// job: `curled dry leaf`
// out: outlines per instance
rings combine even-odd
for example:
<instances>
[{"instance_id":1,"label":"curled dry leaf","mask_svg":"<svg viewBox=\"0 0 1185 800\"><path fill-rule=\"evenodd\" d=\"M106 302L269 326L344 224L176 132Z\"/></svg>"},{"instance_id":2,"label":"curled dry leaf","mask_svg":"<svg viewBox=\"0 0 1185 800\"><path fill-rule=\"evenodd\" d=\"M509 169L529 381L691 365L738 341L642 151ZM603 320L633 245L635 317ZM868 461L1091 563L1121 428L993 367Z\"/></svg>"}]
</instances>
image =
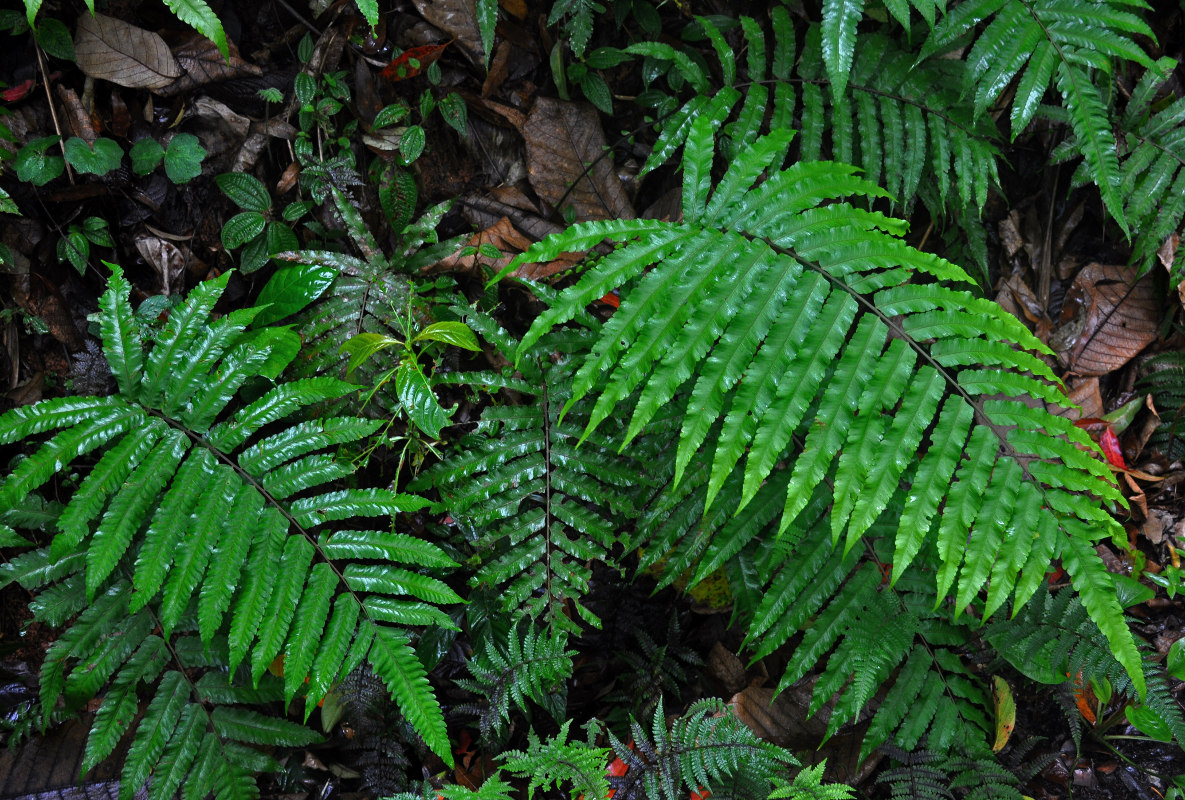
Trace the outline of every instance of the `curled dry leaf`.
<instances>
[{"instance_id":1,"label":"curled dry leaf","mask_svg":"<svg viewBox=\"0 0 1185 800\"><path fill-rule=\"evenodd\" d=\"M1082 376L1102 376L1123 366L1157 338L1162 317L1160 293L1149 276L1136 281L1136 271L1131 268L1091 263L1080 271L1067 295L1063 312L1063 324L1054 333L1049 342L1067 370Z\"/></svg>"},{"instance_id":2,"label":"curled dry leaf","mask_svg":"<svg viewBox=\"0 0 1185 800\"><path fill-rule=\"evenodd\" d=\"M462 248L479 248L483 246L491 246L503 254L500 258L494 259L480 253L471 253L461 256L461 249L436 263L438 264L425 268L428 272L445 271L470 271L478 264L499 271L508 264L514 255L528 248L532 242L515 229L508 217L502 217L490 227L471 236Z\"/></svg>"},{"instance_id":3,"label":"curled dry leaf","mask_svg":"<svg viewBox=\"0 0 1185 800\"><path fill-rule=\"evenodd\" d=\"M168 295L175 290L183 288L184 255L176 245L160 237L147 235L140 235L135 238L135 246L141 255L156 271L162 281L162 293Z\"/></svg>"},{"instance_id":4,"label":"curled dry leaf","mask_svg":"<svg viewBox=\"0 0 1185 800\"><path fill-rule=\"evenodd\" d=\"M541 98L535 104L523 128L530 182L538 195L557 210L569 206L574 210L576 221L608 219L632 219L636 216L614 167L612 155L606 153L606 142L596 110L591 105Z\"/></svg>"},{"instance_id":5,"label":"curled dry leaf","mask_svg":"<svg viewBox=\"0 0 1185 800\"><path fill-rule=\"evenodd\" d=\"M161 37L155 33L106 15L97 13L80 15L74 44L76 63L85 74L93 78L106 80L127 88L158 90L170 85L183 74L182 68Z\"/></svg>"}]
</instances>

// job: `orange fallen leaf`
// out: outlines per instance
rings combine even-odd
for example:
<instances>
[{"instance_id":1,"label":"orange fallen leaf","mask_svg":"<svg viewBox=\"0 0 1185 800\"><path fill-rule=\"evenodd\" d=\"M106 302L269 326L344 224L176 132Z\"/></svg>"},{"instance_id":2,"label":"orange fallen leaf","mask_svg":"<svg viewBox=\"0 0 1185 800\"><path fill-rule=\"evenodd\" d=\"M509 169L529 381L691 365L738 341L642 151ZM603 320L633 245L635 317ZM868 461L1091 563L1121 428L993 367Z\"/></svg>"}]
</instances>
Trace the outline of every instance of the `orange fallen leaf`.
<instances>
[{"instance_id":1,"label":"orange fallen leaf","mask_svg":"<svg viewBox=\"0 0 1185 800\"><path fill-rule=\"evenodd\" d=\"M433 63L439 59L445 49L453 40L442 44L434 45L427 45L411 48L392 60L380 73L383 78L393 82L407 79L416 76Z\"/></svg>"}]
</instances>

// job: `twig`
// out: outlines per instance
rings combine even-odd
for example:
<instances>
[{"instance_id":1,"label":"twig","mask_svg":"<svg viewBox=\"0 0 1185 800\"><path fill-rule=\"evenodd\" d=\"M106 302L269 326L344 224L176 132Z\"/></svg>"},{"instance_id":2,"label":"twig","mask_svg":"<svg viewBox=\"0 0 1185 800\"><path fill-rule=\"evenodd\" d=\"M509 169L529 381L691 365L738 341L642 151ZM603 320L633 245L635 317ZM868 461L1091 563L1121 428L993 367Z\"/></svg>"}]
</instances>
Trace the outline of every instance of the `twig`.
<instances>
[{"instance_id":1,"label":"twig","mask_svg":"<svg viewBox=\"0 0 1185 800\"><path fill-rule=\"evenodd\" d=\"M65 158L64 141L61 128L50 88L50 79L46 68L45 59L41 46L35 42L35 49L42 78L43 84L55 130L59 138L59 146L62 151L66 170L70 184L75 185L75 177L69 160Z\"/></svg>"}]
</instances>

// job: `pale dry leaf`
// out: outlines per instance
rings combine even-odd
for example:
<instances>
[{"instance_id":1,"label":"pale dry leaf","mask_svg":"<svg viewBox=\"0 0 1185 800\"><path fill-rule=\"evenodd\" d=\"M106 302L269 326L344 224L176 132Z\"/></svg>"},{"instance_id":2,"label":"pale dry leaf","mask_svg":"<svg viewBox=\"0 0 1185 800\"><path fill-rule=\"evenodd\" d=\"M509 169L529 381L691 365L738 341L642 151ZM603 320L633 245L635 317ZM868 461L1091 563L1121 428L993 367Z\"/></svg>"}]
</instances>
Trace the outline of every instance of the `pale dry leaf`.
<instances>
[{"instance_id":1,"label":"pale dry leaf","mask_svg":"<svg viewBox=\"0 0 1185 800\"><path fill-rule=\"evenodd\" d=\"M529 179L537 194L554 208L572 207L577 221L612 219L633 219L636 215L614 167L612 154L606 152L606 142L596 110L590 105L539 97L527 119L523 132L526 145Z\"/></svg>"},{"instance_id":2,"label":"pale dry leaf","mask_svg":"<svg viewBox=\"0 0 1185 800\"><path fill-rule=\"evenodd\" d=\"M162 293L168 295L174 290L183 289L184 256L181 250L174 244L157 236L140 235L135 238L135 246L145 261L155 269L162 282Z\"/></svg>"},{"instance_id":3,"label":"pale dry leaf","mask_svg":"<svg viewBox=\"0 0 1185 800\"><path fill-rule=\"evenodd\" d=\"M471 236L463 247L479 248L483 245L489 245L499 250L504 255L497 259L492 259L480 253L473 253L462 255L460 250L442 259L434 265L427 267L425 271L470 271L478 264L499 271L511 261L514 255L528 248L533 242L515 229L508 217L502 217L490 227Z\"/></svg>"},{"instance_id":4,"label":"pale dry leaf","mask_svg":"<svg viewBox=\"0 0 1185 800\"><path fill-rule=\"evenodd\" d=\"M72 89L62 84L57 84L55 88L57 96L64 110L64 115L72 135L81 138L89 145L93 147L97 134L91 119L76 92Z\"/></svg>"},{"instance_id":5,"label":"pale dry leaf","mask_svg":"<svg viewBox=\"0 0 1185 800\"><path fill-rule=\"evenodd\" d=\"M182 68L161 37L155 33L106 15L97 13L80 15L74 44L76 62L81 70L92 78L106 80L124 87L158 90L170 85L183 74Z\"/></svg>"},{"instance_id":6,"label":"pale dry leaf","mask_svg":"<svg viewBox=\"0 0 1185 800\"><path fill-rule=\"evenodd\" d=\"M1067 294L1063 316L1064 324L1055 331L1049 342L1067 369L1081 376L1101 376L1122 367L1158 337L1163 313L1161 307L1162 296L1149 276L1136 281L1137 271L1132 268L1092 263L1080 270Z\"/></svg>"},{"instance_id":7,"label":"pale dry leaf","mask_svg":"<svg viewBox=\"0 0 1185 800\"><path fill-rule=\"evenodd\" d=\"M1103 401L1101 396L1099 378L1094 376L1066 379L1067 396L1074 404L1079 406L1081 410L1067 409L1065 415L1072 419L1087 418L1100 418L1105 413Z\"/></svg>"}]
</instances>

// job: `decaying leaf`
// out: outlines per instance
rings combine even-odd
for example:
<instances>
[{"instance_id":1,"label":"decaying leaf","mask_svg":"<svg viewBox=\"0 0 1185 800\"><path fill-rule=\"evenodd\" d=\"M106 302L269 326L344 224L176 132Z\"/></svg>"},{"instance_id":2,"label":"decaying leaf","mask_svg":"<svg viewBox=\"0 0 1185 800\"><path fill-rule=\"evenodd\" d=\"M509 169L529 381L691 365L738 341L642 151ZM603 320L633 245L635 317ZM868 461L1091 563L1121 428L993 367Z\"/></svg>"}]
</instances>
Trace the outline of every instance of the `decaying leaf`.
<instances>
[{"instance_id":1,"label":"decaying leaf","mask_svg":"<svg viewBox=\"0 0 1185 800\"><path fill-rule=\"evenodd\" d=\"M1016 717L1016 705L1010 686L1004 678L997 675L993 677L993 689L992 694L995 711L995 740L992 748L994 752L998 752L1006 746L1015 727Z\"/></svg>"},{"instance_id":2,"label":"decaying leaf","mask_svg":"<svg viewBox=\"0 0 1185 800\"><path fill-rule=\"evenodd\" d=\"M426 271L470 271L478 264L498 272L507 265L514 255L528 248L533 242L515 229L508 217L502 217L493 225L483 231L476 233L467 240L463 249L491 247L503 254L498 258L493 258L479 251L462 255L460 250L444 258L435 265L428 267Z\"/></svg>"},{"instance_id":3,"label":"decaying leaf","mask_svg":"<svg viewBox=\"0 0 1185 800\"><path fill-rule=\"evenodd\" d=\"M468 54L475 64L483 64L485 59L476 12L476 0L414 0L417 10L428 22L456 39Z\"/></svg>"},{"instance_id":4,"label":"decaying leaf","mask_svg":"<svg viewBox=\"0 0 1185 800\"><path fill-rule=\"evenodd\" d=\"M170 85L183 74L182 68L161 37L155 33L106 15L98 13L80 15L74 44L76 61L80 69L90 77L109 81L123 87L159 90Z\"/></svg>"},{"instance_id":5,"label":"decaying leaf","mask_svg":"<svg viewBox=\"0 0 1185 800\"><path fill-rule=\"evenodd\" d=\"M612 154L606 153L606 141L595 109L589 105L539 97L527 120L523 132L526 145L529 179L537 194L554 208L572 207L577 221L605 219L632 219L636 216L614 167Z\"/></svg>"},{"instance_id":6,"label":"decaying leaf","mask_svg":"<svg viewBox=\"0 0 1185 800\"><path fill-rule=\"evenodd\" d=\"M1161 295L1150 275L1136 281L1136 269L1091 263L1080 271L1066 297L1062 324L1049 340L1067 370L1081 376L1101 376L1123 366L1157 338L1162 317Z\"/></svg>"},{"instance_id":7,"label":"decaying leaf","mask_svg":"<svg viewBox=\"0 0 1185 800\"><path fill-rule=\"evenodd\" d=\"M157 271L162 283L162 293L168 295L173 291L183 289L183 278L185 266L185 257L176 245L160 237L147 235L140 235L135 238L135 245L141 256Z\"/></svg>"},{"instance_id":8,"label":"decaying leaf","mask_svg":"<svg viewBox=\"0 0 1185 800\"><path fill-rule=\"evenodd\" d=\"M263 76L262 68L243 60L233 42L229 42L229 61L224 57L213 41L195 32L174 48L173 53L184 73L175 82L157 91L162 96L173 97L204 85L228 80Z\"/></svg>"}]
</instances>

